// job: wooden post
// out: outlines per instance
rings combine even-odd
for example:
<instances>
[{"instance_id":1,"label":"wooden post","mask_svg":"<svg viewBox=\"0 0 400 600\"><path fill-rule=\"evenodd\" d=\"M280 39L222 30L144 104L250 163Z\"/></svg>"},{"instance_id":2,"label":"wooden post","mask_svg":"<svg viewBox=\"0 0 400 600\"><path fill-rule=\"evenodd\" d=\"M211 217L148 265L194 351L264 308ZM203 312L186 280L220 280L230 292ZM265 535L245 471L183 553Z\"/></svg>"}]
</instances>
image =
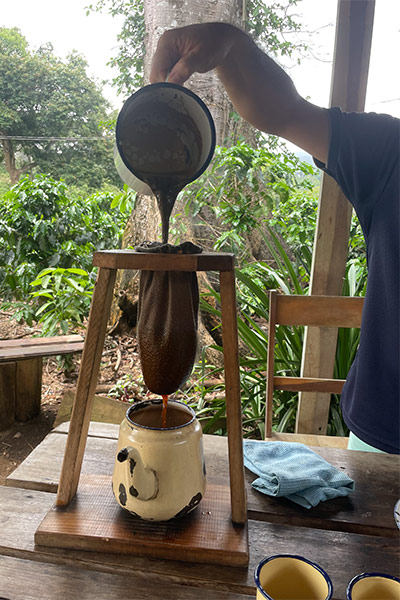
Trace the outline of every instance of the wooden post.
<instances>
[{"instance_id":1,"label":"wooden post","mask_svg":"<svg viewBox=\"0 0 400 600\"><path fill-rule=\"evenodd\" d=\"M42 376L43 358L39 356L34 358L19 360L16 363L16 381L15 410L15 420L24 422L36 416L40 413L42 388Z\"/></svg>"},{"instance_id":2,"label":"wooden post","mask_svg":"<svg viewBox=\"0 0 400 600\"><path fill-rule=\"evenodd\" d=\"M5 362L0 365L0 431L7 429L15 422L15 408L16 386L16 362Z\"/></svg>"},{"instance_id":3,"label":"wooden post","mask_svg":"<svg viewBox=\"0 0 400 600\"><path fill-rule=\"evenodd\" d=\"M338 0L338 6L334 60L330 99L330 106L339 106L346 111L360 111L364 109L372 35L375 0ZM332 178L323 173L316 232L314 244L310 294L333 295L341 295L346 263L352 207ZM302 365L302 377L332 377L337 339L337 330L313 328L306 329ZM330 395L317 393L301 393L297 415L296 432L305 433L325 433L329 414Z\"/></svg>"},{"instance_id":4,"label":"wooden post","mask_svg":"<svg viewBox=\"0 0 400 600\"><path fill-rule=\"evenodd\" d=\"M114 269L100 268L98 274L92 301L77 387L76 396L73 408L56 501L57 506L68 505L74 496L78 486L81 468L87 437L93 401L105 338L107 322L109 316L116 273Z\"/></svg>"},{"instance_id":5,"label":"wooden post","mask_svg":"<svg viewBox=\"0 0 400 600\"><path fill-rule=\"evenodd\" d=\"M237 524L246 524L247 518L246 495L244 477L243 446L241 402L239 367L238 338L236 305L235 282L235 271L220 271L220 289L223 345L225 381L225 390L227 422L231 500L232 521Z\"/></svg>"}]
</instances>

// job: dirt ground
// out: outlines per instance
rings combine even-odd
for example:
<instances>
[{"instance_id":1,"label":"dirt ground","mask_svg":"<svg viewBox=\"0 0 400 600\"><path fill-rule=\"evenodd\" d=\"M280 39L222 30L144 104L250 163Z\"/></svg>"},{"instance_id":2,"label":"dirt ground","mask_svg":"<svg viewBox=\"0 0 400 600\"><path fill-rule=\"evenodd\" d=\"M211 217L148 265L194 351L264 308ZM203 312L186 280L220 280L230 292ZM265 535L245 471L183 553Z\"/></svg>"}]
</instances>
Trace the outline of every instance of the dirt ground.
<instances>
[{"instance_id":1,"label":"dirt ground","mask_svg":"<svg viewBox=\"0 0 400 600\"><path fill-rule=\"evenodd\" d=\"M61 369L55 357L44 359L43 372L41 413L36 418L24 423L16 423L8 429L0 432L0 485L4 484L7 475L13 471L43 439L53 427L62 398L65 392L75 389L79 370L80 357L75 354L73 370L67 376ZM102 363L97 392L104 394L124 375L131 373L136 377L140 369L135 338L124 335L115 338L107 337L103 353ZM27 337L31 337L40 333L40 329L36 326L31 328L24 324L17 324L10 312L0 311L0 339L13 339Z\"/></svg>"}]
</instances>

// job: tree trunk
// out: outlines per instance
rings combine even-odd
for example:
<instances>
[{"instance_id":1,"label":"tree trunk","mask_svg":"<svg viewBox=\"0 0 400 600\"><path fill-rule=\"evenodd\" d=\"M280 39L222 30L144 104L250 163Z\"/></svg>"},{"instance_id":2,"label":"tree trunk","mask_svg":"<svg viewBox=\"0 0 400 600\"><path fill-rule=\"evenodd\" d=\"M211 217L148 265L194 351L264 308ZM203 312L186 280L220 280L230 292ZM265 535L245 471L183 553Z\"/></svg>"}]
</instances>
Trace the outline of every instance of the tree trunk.
<instances>
[{"instance_id":1,"label":"tree trunk","mask_svg":"<svg viewBox=\"0 0 400 600\"><path fill-rule=\"evenodd\" d=\"M11 185L15 185L18 181L20 176L20 170L16 168L15 160L15 156L13 148L12 141L7 139L1 141L4 158L5 167L9 175L10 179Z\"/></svg>"},{"instance_id":2,"label":"tree trunk","mask_svg":"<svg viewBox=\"0 0 400 600\"><path fill-rule=\"evenodd\" d=\"M159 38L164 31L173 27L178 27L200 22L224 21L241 27L242 21L242 0L172 0L161 2L154 0L144 0L144 11L146 27L145 40L146 53L144 67L145 79L148 83L151 63ZM217 136L217 144L222 144L228 135L230 126L229 115L232 110L232 106L222 86L214 72L202 74L194 74L185 85L200 96L207 105L214 119Z\"/></svg>"},{"instance_id":3,"label":"tree trunk","mask_svg":"<svg viewBox=\"0 0 400 600\"><path fill-rule=\"evenodd\" d=\"M4 157L4 162L6 170L10 178L10 182L12 186L18 183L19 179L22 174L30 171L35 165L33 162L26 165L21 168L17 168L16 163L16 159L14 150L12 140L8 139L1 140L1 145ZM0 132L1 135L6 135L2 132Z\"/></svg>"}]
</instances>

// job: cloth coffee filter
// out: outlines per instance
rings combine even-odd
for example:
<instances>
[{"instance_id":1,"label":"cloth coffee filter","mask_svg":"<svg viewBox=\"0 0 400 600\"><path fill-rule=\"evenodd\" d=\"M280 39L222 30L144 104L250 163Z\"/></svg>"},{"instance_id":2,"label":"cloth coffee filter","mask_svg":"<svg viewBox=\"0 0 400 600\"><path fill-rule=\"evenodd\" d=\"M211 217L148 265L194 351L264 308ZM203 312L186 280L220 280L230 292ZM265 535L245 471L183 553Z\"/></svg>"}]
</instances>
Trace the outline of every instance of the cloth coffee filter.
<instances>
[{"instance_id":1,"label":"cloth coffee filter","mask_svg":"<svg viewBox=\"0 0 400 600\"><path fill-rule=\"evenodd\" d=\"M140 278L137 333L141 365L145 384L151 392L161 395L169 395L177 391L186 381L192 372L197 350L197 333L199 294L197 276L196 272L170 271L142 271ZM171 253L199 253L202 249L189 242L176 246L168 244L148 243L135 248L137 251Z\"/></svg>"}]
</instances>

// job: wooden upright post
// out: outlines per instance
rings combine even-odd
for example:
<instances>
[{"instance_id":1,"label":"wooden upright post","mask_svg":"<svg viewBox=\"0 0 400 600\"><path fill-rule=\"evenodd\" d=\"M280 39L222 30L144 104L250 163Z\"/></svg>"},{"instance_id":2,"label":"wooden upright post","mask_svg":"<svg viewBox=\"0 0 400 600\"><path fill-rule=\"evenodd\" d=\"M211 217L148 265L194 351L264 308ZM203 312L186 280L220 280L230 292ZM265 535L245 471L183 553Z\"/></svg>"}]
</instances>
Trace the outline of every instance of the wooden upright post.
<instances>
[{"instance_id":1,"label":"wooden upright post","mask_svg":"<svg viewBox=\"0 0 400 600\"><path fill-rule=\"evenodd\" d=\"M245 524L247 520L246 494L244 476L243 446L242 425L241 400L237 321L235 283L235 272L231 271L220 271L220 288L224 365L225 387L230 475L232 521L237 524Z\"/></svg>"},{"instance_id":2,"label":"wooden upright post","mask_svg":"<svg viewBox=\"0 0 400 600\"><path fill-rule=\"evenodd\" d=\"M78 487L81 469L87 438L92 408L105 338L107 322L109 317L116 272L114 269L100 268L94 290L80 369L76 394L72 412L56 502L57 506L67 506L75 495Z\"/></svg>"},{"instance_id":3,"label":"wooden upright post","mask_svg":"<svg viewBox=\"0 0 400 600\"><path fill-rule=\"evenodd\" d=\"M375 4L375 0L339 0L336 27L336 35L330 101L330 106L339 106L346 111L360 111L364 110L368 74ZM314 244L310 294L331 295L341 295L347 256L352 207L332 178L323 173L316 232ZM302 366L302 376L332 378L337 338L337 330L312 327L306 330ZM297 415L296 432L321 434L326 432L329 412L330 395L318 393L301 393Z\"/></svg>"}]
</instances>

